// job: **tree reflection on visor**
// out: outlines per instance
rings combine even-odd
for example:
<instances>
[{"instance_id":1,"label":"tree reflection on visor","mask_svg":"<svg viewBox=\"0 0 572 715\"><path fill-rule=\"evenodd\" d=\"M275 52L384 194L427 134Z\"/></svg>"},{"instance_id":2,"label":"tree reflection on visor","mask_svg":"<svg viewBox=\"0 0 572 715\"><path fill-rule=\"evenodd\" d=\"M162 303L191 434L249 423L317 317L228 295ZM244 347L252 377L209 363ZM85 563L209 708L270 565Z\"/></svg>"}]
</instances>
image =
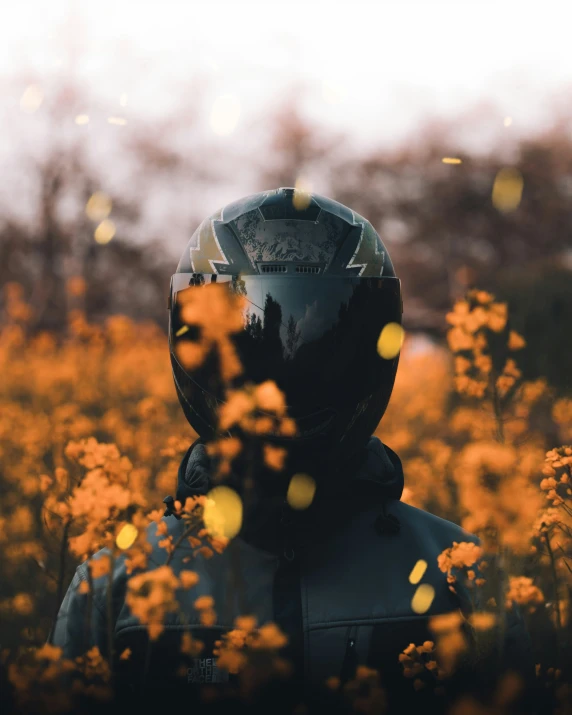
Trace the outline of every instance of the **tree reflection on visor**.
<instances>
[{"instance_id":1,"label":"tree reflection on visor","mask_svg":"<svg viewBox=\"0 0 572 715\"><path fill-rule=\"evenodd\" d=\"M377 353L377 342L382 328L389 322L401 322L400 284L397 278L368 278L306 275L230 276L195 274L174 274L171 287L171 317L169 338L172 348L175 340L199 339L197 329L192 327L178 338L177 334L184 326L180 318L179 292L189 286L217 282L227 284L232 292L245 296L248 302L244 312L245 330L232 336L244 370L242 380L257 383L272 379L285 394L289 415L296 419L303 437L321 429L340 411L355 410L357 404L379 396L382 415L385 406L383 393L389 381L390 392L398 358L386 361ZM224 399L223 384L213 371L213 362L208 360L189 375L192 381L218 401Z\"/></svg>"}]
</instances>

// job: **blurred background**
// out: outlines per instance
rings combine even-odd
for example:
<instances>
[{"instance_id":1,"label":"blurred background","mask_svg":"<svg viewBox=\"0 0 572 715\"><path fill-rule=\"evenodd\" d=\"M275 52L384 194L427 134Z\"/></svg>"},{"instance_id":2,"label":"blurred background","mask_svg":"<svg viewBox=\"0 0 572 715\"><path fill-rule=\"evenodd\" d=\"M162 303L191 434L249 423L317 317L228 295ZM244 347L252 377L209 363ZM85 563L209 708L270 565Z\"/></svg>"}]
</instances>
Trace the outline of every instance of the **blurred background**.
<instances>
[{"instance_id":1,"label":"blurred background","mask_svg":"<svg viewBox=\"0 0 572 715\"><path fill-rule=\"evenodd\" d=\"M349 205L372 222L388 247L404 286L405 330L429 341L444 341L447 309L470 287L484 288L509 303L513 324L529 344L520 362L526 379L543 376L562 393L571 393L570 358L572 343L572 64L565 2L458 2L410 0L273 2L245 1L24 0L4 6L0 28L0 287L17 280L31 309L29 329L64 332L70 310L81 308L88 321L99 322L116 313L165 325L169 278L190 235L203 218L237 197L281 186L301 186Z\"/></svg>"}]
</instances>

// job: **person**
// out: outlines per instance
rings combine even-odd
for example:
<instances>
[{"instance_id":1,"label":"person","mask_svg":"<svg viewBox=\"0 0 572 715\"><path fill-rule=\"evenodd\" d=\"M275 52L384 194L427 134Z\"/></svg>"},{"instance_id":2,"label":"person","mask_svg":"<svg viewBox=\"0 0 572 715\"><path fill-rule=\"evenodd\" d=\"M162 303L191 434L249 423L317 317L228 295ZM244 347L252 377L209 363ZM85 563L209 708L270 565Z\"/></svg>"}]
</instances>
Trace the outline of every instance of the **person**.
<instances>
[{"instance_id":1,"label":"person","mask_svg":"<svg viewBox=\"0 0 572 715\"><path fill-rule=\"evenodd\" d=\"M169 341L174 382L185 417L199 436L180 463L176 502L211 493L220 461L209 447L223 436L239 435L245 443L286 449L287 460L281 469L245 450L234 460L224 482L238 493L244 506L240 531L220 554L208 559L184 541L185 523L169 498L161 528L150 528L151 564L165 563L164 536L179 544L169 563L176 576L189 567L199 575L196 587L179 595L180 611L166 615L164 633L150 646L147 629L130 610L125 598L129 575L121 557L116 562L112 582L114 654L130 647L131 659L116 665L129 671L130 692L173 684L182 633L188 630L204 644L202 652L191 659L183 679L191 688L198 683L222 684L235 677L217 665L216 643L243 616L253 616L258 624L275 623L288 640L280 651L290 666L291 682L317 692L332 675L342 687L353 680L360 665L379 671L383 690L396 707L415 689L403 676L399 656L408 646L436 640L430 626L433 616L474 610L476 598L461 578L453 590L438 565L438 555L455 543L478 544L478 539L458 526L400 501L405 482L399 457L373 434L391 397L400 351L383 357L379 350L380 335L387 325L400 325L403 308L400 283L385 245L371 224L352 209L322 196L279 187L235 201L204 220L190 239L171 281ZM244 330L233 333L229 343L241 369L222 379L222 359L215 344L190 366L180 357L208 331L209 316L202 327L185 323L185 297L190 289L205 291L215 283L243 301ZM220 430L220 409L229 398L229 388L273 384L280 390L296 428L254 435L237 426ZM84 653L86 596L77 591L86 576L86 564L81 564L62 604L52 640L70 658ZM512 610L502 630L502 663L531 676L530 644L519 614ZM108 656L106 606L108 577L96 579L90 642ZM306 509L295 508L288 497L292 476L304 474L316 490ZM205 625L194 605L201 595L213 598L217 621ZM410 577L417 563L422 565L421 585L429 586L430 603L413 603L419 587ZM301 696L292 684L285 690L293 707Z\"/></svg>"}]
</instances>

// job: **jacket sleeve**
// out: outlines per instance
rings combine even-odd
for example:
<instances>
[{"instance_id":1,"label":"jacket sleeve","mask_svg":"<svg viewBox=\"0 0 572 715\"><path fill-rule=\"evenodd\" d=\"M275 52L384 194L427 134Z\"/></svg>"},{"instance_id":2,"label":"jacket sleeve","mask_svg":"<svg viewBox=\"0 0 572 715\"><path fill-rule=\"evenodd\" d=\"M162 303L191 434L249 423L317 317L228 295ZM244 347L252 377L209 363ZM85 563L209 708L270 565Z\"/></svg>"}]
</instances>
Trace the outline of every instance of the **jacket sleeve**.
<instances>
[{"instance_id":1,"label":"jacket sleeve","mask_svg":"<svg viewBox=\"0 0 572 715\"><path fill-rule=\"evenodd\" d=\"M51 643L63 649L63 658L73 659L84 654L92 647L97 646L105 658L107 649L105 608L97 591L93 595L90 602L88 595L78 591L81 583L88 581L87 570L87 561L77 568L60 608L51 635Z\"/></svg>"}]
</instances>

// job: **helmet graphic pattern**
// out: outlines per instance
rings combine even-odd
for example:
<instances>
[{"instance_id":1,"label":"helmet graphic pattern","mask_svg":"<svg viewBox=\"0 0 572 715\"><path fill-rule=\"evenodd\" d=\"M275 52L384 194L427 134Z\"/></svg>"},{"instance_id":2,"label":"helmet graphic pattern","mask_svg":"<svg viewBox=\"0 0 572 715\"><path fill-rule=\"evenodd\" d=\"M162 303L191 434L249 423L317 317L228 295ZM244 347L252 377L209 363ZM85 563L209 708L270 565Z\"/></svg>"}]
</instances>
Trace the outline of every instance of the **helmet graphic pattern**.
<instances>
[{"instance_id":1,"label":"helmet graphic pattern","mask_svg":"<svg viewBox=\"0 0 572 715\"><path fill-rule=\"evenodd\" d=\"M294 262L316 264L322 274L371 277L394 276L393 267L380 237L367 219L341 204L325 197L313 194L309 206L300 210L296 209L292 200L294 189L280 189L275 191L256 194L224 207L202 222L189 241L187 255L183 255L177 269L177 273L260 274L260 264L275 262Z\"/></svg>"}]
</instances>

